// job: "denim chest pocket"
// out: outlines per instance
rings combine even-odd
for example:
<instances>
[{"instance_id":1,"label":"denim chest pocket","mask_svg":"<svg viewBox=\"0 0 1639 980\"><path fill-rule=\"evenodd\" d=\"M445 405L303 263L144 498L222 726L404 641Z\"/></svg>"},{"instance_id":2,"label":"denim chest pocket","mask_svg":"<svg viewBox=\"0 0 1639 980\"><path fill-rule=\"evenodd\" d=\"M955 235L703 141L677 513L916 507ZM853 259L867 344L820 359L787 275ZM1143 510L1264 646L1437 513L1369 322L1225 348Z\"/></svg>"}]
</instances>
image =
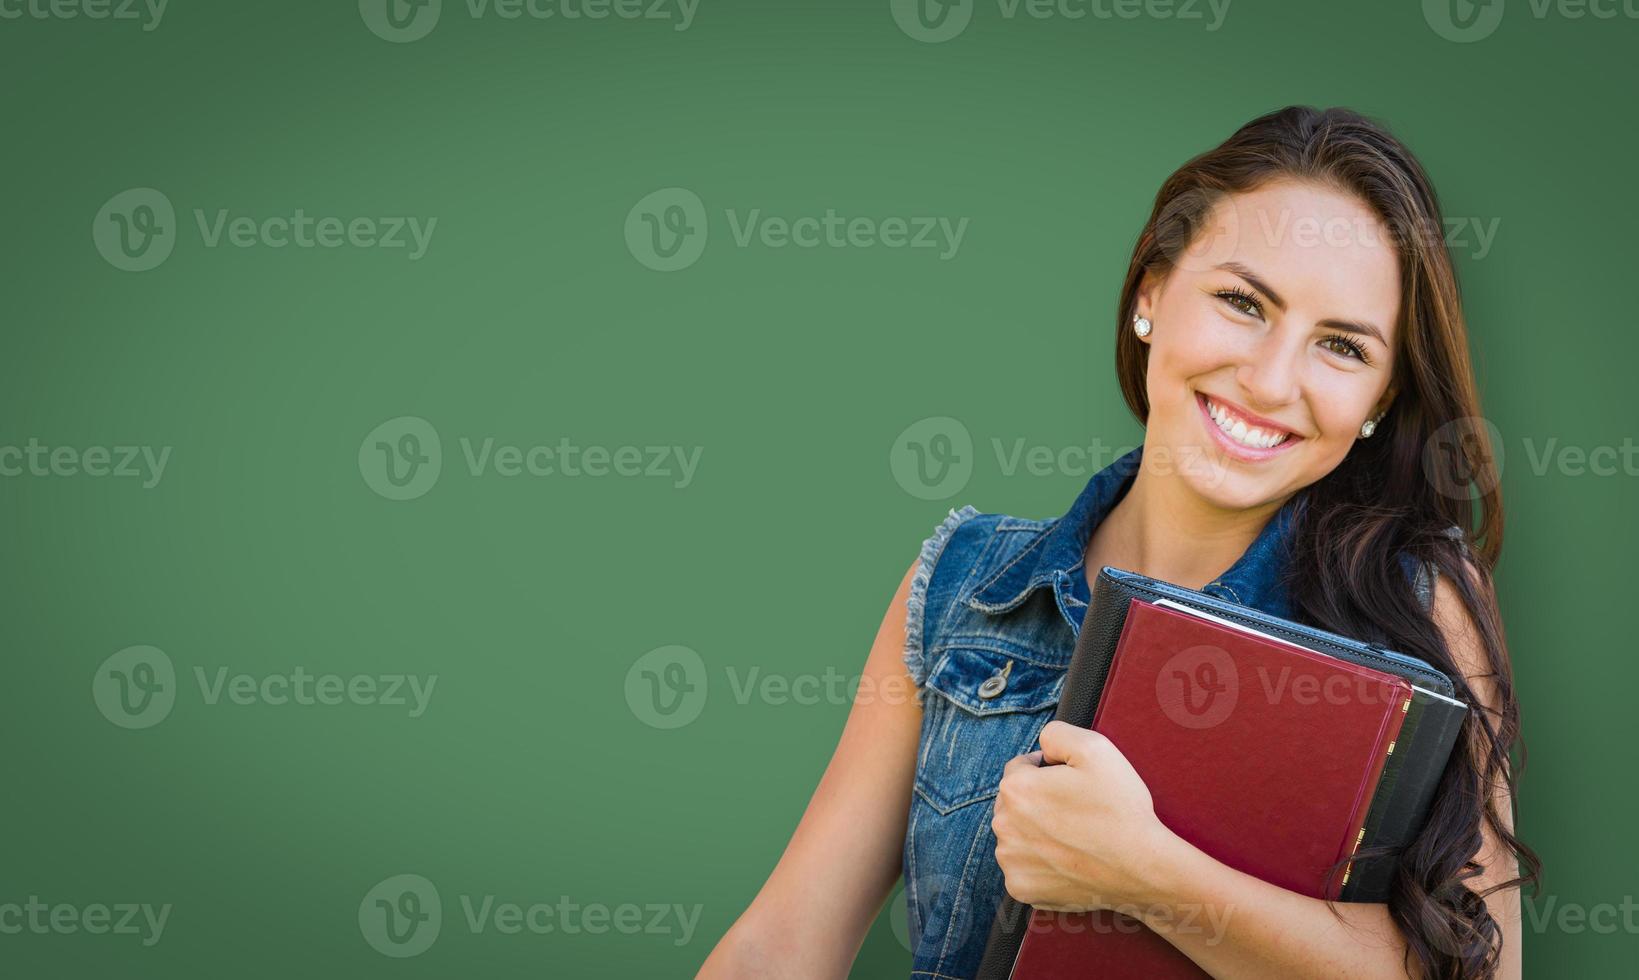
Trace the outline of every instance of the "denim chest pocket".
<instances>
[{"instance_id":1,"label":"denim chest pocket","mask_svg":"<svg viewBox=\"0 0 1639 980\"><path fill-rule=\"evenodd\" d=\"M979 640L954 642L937 662L925 685L931 695L924 698L923 730L915 780L916 792L939 812L946 813L995 796L1006 762L1028 750L1051 717L1065 677L1066 668L1040 662L1002 642Z\"/></svg>"}]
</instances>

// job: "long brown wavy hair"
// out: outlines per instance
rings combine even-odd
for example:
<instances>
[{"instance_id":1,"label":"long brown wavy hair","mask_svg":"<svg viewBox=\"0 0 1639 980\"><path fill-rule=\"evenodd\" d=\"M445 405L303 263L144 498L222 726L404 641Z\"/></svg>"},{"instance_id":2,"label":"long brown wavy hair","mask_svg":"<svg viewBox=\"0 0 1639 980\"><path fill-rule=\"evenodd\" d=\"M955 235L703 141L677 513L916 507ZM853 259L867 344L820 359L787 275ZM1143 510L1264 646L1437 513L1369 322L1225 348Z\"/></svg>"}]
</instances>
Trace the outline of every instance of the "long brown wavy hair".
<instances>
[{"instance_id":1,"label":"long brown wavy hair","mask_svg":"<svg viewBox=\"0 0 1639 980\"><path fill-rule=\"evenodd\" d=\"M1541 861L1505 826L1489 788L1505 782L1514 791L1524 760L1518 709L1492 578L1502 543L1503 513L1498 474L1491 455L1491 430L1481 414L1455 272L1444 240L1442 215L1433 187L1419 162L1384 126L1353 111L1292 106L1256 118L1220 145L1187 162L1164 182L1136 245L1117 309L1117 371L1126 401L1141 422L1147 422L1146 372L1149 349L1127 328L1146 272L1163 277L1184 259L1217 202L1280 177L1313 182L1357 196L1377 214L1398 252L1402 291L1392 402L1373 438L1358 440L1342 464L1299 493L1286 576L1297 619L1420 657L1449 674L1470 711L1422 832L1400 855L1388 910L1408 943L1407 972L1432 978L1490 978L1499 967L1502 934L1479 894L1465 883L1478 875L1484 824L1519 861L1521 874L1489 891L1538 882ZM1499 712L1484 712L1398 562L1401 554L1432 563L1454 586L1476 626L1500 701Z\"/></svg>"}]
</instances>

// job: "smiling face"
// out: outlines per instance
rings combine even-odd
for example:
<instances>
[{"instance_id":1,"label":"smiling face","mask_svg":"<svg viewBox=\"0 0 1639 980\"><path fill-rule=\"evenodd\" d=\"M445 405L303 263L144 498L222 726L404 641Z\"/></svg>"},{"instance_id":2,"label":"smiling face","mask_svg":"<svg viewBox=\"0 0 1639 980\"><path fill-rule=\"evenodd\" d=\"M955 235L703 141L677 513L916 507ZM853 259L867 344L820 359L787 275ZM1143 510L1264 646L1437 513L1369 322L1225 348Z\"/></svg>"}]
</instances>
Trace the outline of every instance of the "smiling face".
<instances>
[{"instance_id":1,"label":"smiling face","mask_svg":"<svg viewBox=\"0 0 1639 980\"><path fill-rule=\"evenodd\" d=\"M1329 187L1280 179L1219 201L1191 249L1161 281L1148 276L1137 294L1136 312L1152 322L1146 384L1149 404L1144 461L1175 461L1172 471L1205 500L1224 509L1245 509L1281 500L1322 478L1341 462L1359 437L1362 423L1388 407L1401 297L1398 256L1390 232L1362 200Z\"/></svg>"}]
</instances>

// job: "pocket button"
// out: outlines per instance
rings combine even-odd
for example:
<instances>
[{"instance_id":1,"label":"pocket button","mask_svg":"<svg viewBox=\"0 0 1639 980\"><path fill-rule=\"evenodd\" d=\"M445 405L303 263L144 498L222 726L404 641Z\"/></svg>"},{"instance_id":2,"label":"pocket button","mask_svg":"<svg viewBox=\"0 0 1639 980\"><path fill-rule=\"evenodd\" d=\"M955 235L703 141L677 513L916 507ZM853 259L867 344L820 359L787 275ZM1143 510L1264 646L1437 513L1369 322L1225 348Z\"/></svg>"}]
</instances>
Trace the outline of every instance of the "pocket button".
<instances>
[{"instance_id":1,"label":"pocket button","mask_svg":"<svg viewBox=\"0 0 1639 980\"><path fill-rule=\"evenodd\" d=\"M997 673L983 681L978 689L979 697L987 700L995 698L1005 691L1007 685L1007 681L1013 665L1013 660L1008 660L1004 667Z\"/></svg>"}]
</instances>

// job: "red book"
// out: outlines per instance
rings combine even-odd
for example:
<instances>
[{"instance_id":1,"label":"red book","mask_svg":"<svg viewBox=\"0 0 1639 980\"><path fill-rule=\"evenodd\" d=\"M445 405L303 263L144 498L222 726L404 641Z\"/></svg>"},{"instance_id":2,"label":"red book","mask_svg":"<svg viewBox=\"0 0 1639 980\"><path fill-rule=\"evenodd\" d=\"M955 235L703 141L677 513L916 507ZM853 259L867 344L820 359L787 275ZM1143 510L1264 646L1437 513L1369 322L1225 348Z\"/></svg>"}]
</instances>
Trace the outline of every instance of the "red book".
<instances>
[{"instance_id":1,"label":"red book","mask_svg":"<svg viewBox=\"0 0 1639 980\"><path fill-rule=\"evenodd\" d=\"M1149 787L1159 819L1178 835L1226 865L1310 897L1336 898L1343 876L1328 890L1325 876L1334 863L1354 854L1379 777L1411 699L1411 686L1400 677L1350 663L1178 606L1132 601L1092 726L1122 750ZM1200 978L1208 975L1162 937L1118 912L1063 913L1035 910L1012 971L1013 980ZM1187 911L1174 920L1180 926L1221 936L1225 911L1199 911L1191 922Z\"/></svg>"}]
</instances>

